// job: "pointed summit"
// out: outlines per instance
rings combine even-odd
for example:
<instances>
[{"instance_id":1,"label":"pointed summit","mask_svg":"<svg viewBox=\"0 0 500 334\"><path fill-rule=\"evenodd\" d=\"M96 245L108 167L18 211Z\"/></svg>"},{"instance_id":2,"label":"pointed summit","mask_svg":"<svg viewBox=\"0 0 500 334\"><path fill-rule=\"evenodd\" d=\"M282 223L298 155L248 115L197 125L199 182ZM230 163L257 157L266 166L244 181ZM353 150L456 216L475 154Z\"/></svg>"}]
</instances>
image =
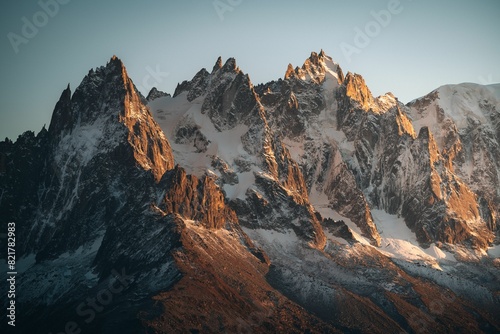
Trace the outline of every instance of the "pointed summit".
<instances>
[{"instance_id":1,"label":"pointed summit","mask_svg":"<svg viewBox=\"0 0 500 334\"><path fill-rule=\"evenodd\" d=\"M122 65L123 65L123 62L115 55L114 55L110 58L110 62L109 60L108 64L113 63L118 63Z\"/></svg>"},{"instance_id":2,"label":"pointed summit","mask_svg":"<svg viewBox=\"0 0 500 334\"><path fill-rule=\"evenodd\" d=\"M291 77L295 77L296 75L295 69L294 69L292 64L290 63L289 62L287 69L287 70L284 77L285 80L291 78Z\"/></svg>"},{"instance_id":3,"label":"pointed summit","mask_svg":"<svg viewBox=\"0 0 500 334\"><path fill-rule=\"evenodd\" d=\"M167 96L170 97L171 95L165 92L159 90L155 87L153 87L149 92L146 98L147 101L150 102L156 99Z\"/></svg>"},{"instance_id":4,"label":"pointed summit","mask_svg":"<svg viewBox=\"0 0 500 334\"><path fill-rule=\"evenodd\" d=\"M56 144L61 137L66 141L59 144L61 152L67 152L67 146L72 148L68 154L82 155L76 158L82 165L86 164L100 151L95 148L104 147L110 150L116 148L118 142L126 145L128 157L132 163L136 163L146 170L150 170L158 181L165 171L173 167L173 157L170 146L163 133L155 121L146 105L146 101L138 91L129 77L121 60L114 55L107 64L89 72L84 78L72 96L69 87L63 92L53 114L49 131ZM63 137L70 132L71 136Z\"/></svg>"},{"instance_id":5,"label":"pointed summit","mask_svg":"<svg viewBox=\"0 0 500 334\"><path fill-rule=\"evenodd\" d=\"M320 84L328 79L333 80L335 85L339 85L343 82L344 78L342 70L338 64L333 61L331 57L326 54L322 49L319 54L313 51L305 61L301 68L292 68L290 63L285 74L285 80L294 77L302 80L311 81Z\"/></svg>"},{"instance_id":6,"label":"pointed summit","mask_svg":"<svg viewBox=\"0 0 500 334\"><path fill-rule=\"evenodd\" d=\"M239 72L239 68L237 67L235 58L231 58L233 57L229 58L228 59L222 68L223 72L233 72L237 73Z\"/></svg>"},{"instance_id":7,"label":"pointed summit","mask_svg":"<svg viewBox=\"0 0 500 334\"><path fill-rule=\"evenodd\" d=\"M53 112L49 128L49 133L54 137L61 133L64 129L69 129L73 126L74 120L74 116L72 111L71 102L71 93L70 84L68 83L67 87L62 93L59 100L56 105Z\"/></svg>"},{"instance_id":8,"label":"pointed summit","mask_svg":"<svg viewBox=\"0 0 500 334\"><path fill-rule=\"evenodd\" d=\"M311 52L311 54L308 60L313 64L317 66L319 65L320 59L318 58L320 58L316 52ZM308 62L306 59L306 63L305 61L304 65L305 67Z\"/></svg>"},{"instance_id":9,"label":"pointed summit","mask_svg":"<svg viewBox=\"0 0 500 334\"><path fill-rule=\"evenodd\" d=\"M222 68L222 60L221 56L219 56L213 68L212 73L213 73Z\"/></svg>"},{"instance_id":10,"label":"pointed summit","mask_svg":"<svg viewBox=\"0 0 500 334\"><path fill-rule=\"evenodd\" d=\"M373 106L374 102L373 97L369 89L366 84L364 79L361 75L349 72L348 72L345 79L343 84L346 89L346 95L352 99L360 103L361 106L366 110Z\"/></svg>"},{"instance_id":11,"label":"pointed summit","mask_svg":"<svg viewBox=\"0 0 500 334\"><path fill-rule=\"evenodd\" d=\"M193 79L189 81L186 80L181 83L177 85L176 89L175 89L173 97L176 97L183 92L187 92L188 96L187 95L188 102L193 100L201 95L203 95L209 82L209 79L211 75L204 67L193 77ZM217 73L218 69L211 74Z\"/></svg>"},{"instance_id":12,"label":"pointed summit","mask_svg":"<svg viewBox=\"0 0 500 334\"><path fill-rule=\"evenodd\" d=\"M107 72L111 72L114 75L120 75L120 79L126 87L126 90L133 91L141 98L144 99L144 98L136 89L131 80L128 74L125 66L121 59L114 55L113 55L110 60L107 64L105 68Z\"/></svg>"},{"instance_id":13,"label":"pointed summit","mask_svg":"<svg viewBox=\"0 0 500 334\"><path fill-rule=\"evenodd\" d=\"M114 68L122 70L126 69L122 61L115 55L113 55L108 63L107 62L106 68Z\"/></svg>"}]
</instances>

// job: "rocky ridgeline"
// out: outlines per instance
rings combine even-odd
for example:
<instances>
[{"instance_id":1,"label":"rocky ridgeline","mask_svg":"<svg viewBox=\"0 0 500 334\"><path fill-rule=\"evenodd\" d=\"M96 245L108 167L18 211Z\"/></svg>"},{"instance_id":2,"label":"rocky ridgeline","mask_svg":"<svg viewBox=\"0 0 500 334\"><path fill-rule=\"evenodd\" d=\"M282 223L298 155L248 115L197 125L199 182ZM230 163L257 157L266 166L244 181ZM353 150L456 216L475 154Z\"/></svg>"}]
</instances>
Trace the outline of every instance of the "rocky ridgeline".
<instances>
[{"instance_id":1,"label":"rocky ridgeline","mask_svg":"<svg viewBox=\"0 0 500 334\"><path fill-rule=\"evenodd\" d=\"M26 264L18 302L29 309L19 320L25 331L61 331L72 318L82 329L97 332L136 332L140 330L201 332L371 332L437 330L499 331L495 260L483 257L480 264L458 264L460 270L440 272L411 259L391 259L380 248L382 237L374 220L374 209L401 216L423 246L435 245L450 252L455 245L482 254L498 237L499 198L500 124L498 95L486 87L467 86L443 87L405 106L390 93L374 98L360 74L344 73L323 51L311 55L300 68L289 65L283 79L256 86L231 57L224 64L220 57L210 72L202 68L191 80L180 83L172 96L152 88L146 100L137 90L120 60L114 56L107 65L90 71L73 93L67 86L56 105L49 128L21 135L16 142L7 140L0 143L1 220L17 222L17 254ZM106 311L87 322L81 312L89 296L101 296L118 271L125 289L113 297L113 305L101 305ZM356 228L371 245L360 243ZM462 97L451 105L451 95ZM344 220L331 219L331 211Z\"/></svg>"}]
</instances>

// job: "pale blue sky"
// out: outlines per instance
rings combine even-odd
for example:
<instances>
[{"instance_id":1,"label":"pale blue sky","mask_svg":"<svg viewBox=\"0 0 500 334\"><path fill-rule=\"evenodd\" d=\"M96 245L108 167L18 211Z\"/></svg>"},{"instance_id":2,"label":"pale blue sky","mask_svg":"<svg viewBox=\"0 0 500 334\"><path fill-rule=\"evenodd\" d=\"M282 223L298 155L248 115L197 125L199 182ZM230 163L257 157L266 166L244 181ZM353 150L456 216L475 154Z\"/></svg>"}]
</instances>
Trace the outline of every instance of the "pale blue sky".
<instances>
[{"instance_id":1,"label":"pale blue sky","mask_svg":"<svg viewBox=\"0 0 500 334\"><path fill-rule=\"evenodd\" d=\"M75 89L89 69L104 65L114 53L123 60L131 77L144 93L154 82L159 89L172 93L178 82L191 78L202 66L210 70L219 55L224 59L235 57L239 66L256 84L283 77L289 62L299 67L312 51L323 49L339 63L345 72L350 71L363 75L374 96L391 91L404 103L423 95L443 84L464 82L491 83L500 81L500 0L466 1L462 0L422 1L400 0L387 24L376 23L373 13L389 9L391 1L301 0L275 1L253 0L192 0L172 1L150 0L130 2L114 0L64 0L54 15L43 14L39 1L4 0L0 17L0 67L1 71L0 102L0 138L15 138L25 130L39 131L44 123L48 126L53 109L62 91L68 83ZM371 34L366 46L355 40L358 28ZM26 39L24 44L17 44L17 54L11 41L13 34ZM23 28L27 22L40 25L36 34ZM346 44L357 48L356 53L345 54ZM43 4L57 0L41 0ZM155 79L149 72L158 72Z\"/></svg>"}]
</instances>

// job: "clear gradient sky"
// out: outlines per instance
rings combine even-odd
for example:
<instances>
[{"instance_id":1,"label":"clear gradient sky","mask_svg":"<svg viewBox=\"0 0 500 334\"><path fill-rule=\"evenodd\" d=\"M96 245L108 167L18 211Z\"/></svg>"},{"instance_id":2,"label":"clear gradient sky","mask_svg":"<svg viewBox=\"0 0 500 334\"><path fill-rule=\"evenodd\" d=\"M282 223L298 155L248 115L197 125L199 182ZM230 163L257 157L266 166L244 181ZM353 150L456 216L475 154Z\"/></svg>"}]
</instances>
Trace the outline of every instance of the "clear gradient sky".
<instances>
[{"instance_id":1,"label":"clear gradient sky","mask_svg":"<svg viewBox=\"0 0 500 334\"><path fill-rule=\"evenodd\" d=\"M26 130L39 131L44 124L49 125L51 113L63 89L70 83L73 91L90 69L104 65L114 53L123 60L131 77L145 95L153 82L161 90L172 93L178 82L191 78L201 68L211 69L218 56L235 57L240 68L257 84L283 77L289 62L299 67L312 51L323 49L345 70L362 74L375 97L391 90L403 103L422 96L443 84L469 82L486 84L500 81L500 0L465 1L461 0L400 0L400 6L392 7L390 0L349 1L345 0L298 0L276 1L252 0L182 0L177 1L151 0L129 2L116 0L41 0L42 4L60 1L59 9L50 6L44 11L38 1L4 0L0 14L0 74L0 138L15 138ZM393 9L390 19L382 16L377 23L374 14ZM369 32L368 41L358 36L360 31ZM36 25L37 33L24 27L27 23Z\"/></svg>"}]
</instances>

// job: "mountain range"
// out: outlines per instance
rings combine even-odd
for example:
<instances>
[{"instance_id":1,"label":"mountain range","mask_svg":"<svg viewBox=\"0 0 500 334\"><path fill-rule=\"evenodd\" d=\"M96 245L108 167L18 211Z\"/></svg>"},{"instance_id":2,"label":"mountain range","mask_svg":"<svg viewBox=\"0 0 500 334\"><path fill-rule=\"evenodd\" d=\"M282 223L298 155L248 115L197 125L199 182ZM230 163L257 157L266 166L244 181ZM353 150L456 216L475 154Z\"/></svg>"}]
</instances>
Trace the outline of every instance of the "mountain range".
<instances>
[{"instance_id":1,"label":"mountain range","mask_svg":"<svg viewBox=\"0 0 500 334\"><path fill-rule=\"evenodd\" d=\"M374 98L361 75L343 71L324 51L311 54L300 68L289 64L282 79L255 86L233 58L217 60L211 71L202 68L192 79L178 84L173 96L153 88L146 98L137 90L122 61L114 55L105 66L90 70L73 93L68 85L55 106L49 128L21 134L15 142L8 139L0 143L0 214L2 226L16 222L18 333L443 333L498 333L500 327L500 85L459 84L443 86L405 105L390 93Z\"/></svg>"}]
</instances>

